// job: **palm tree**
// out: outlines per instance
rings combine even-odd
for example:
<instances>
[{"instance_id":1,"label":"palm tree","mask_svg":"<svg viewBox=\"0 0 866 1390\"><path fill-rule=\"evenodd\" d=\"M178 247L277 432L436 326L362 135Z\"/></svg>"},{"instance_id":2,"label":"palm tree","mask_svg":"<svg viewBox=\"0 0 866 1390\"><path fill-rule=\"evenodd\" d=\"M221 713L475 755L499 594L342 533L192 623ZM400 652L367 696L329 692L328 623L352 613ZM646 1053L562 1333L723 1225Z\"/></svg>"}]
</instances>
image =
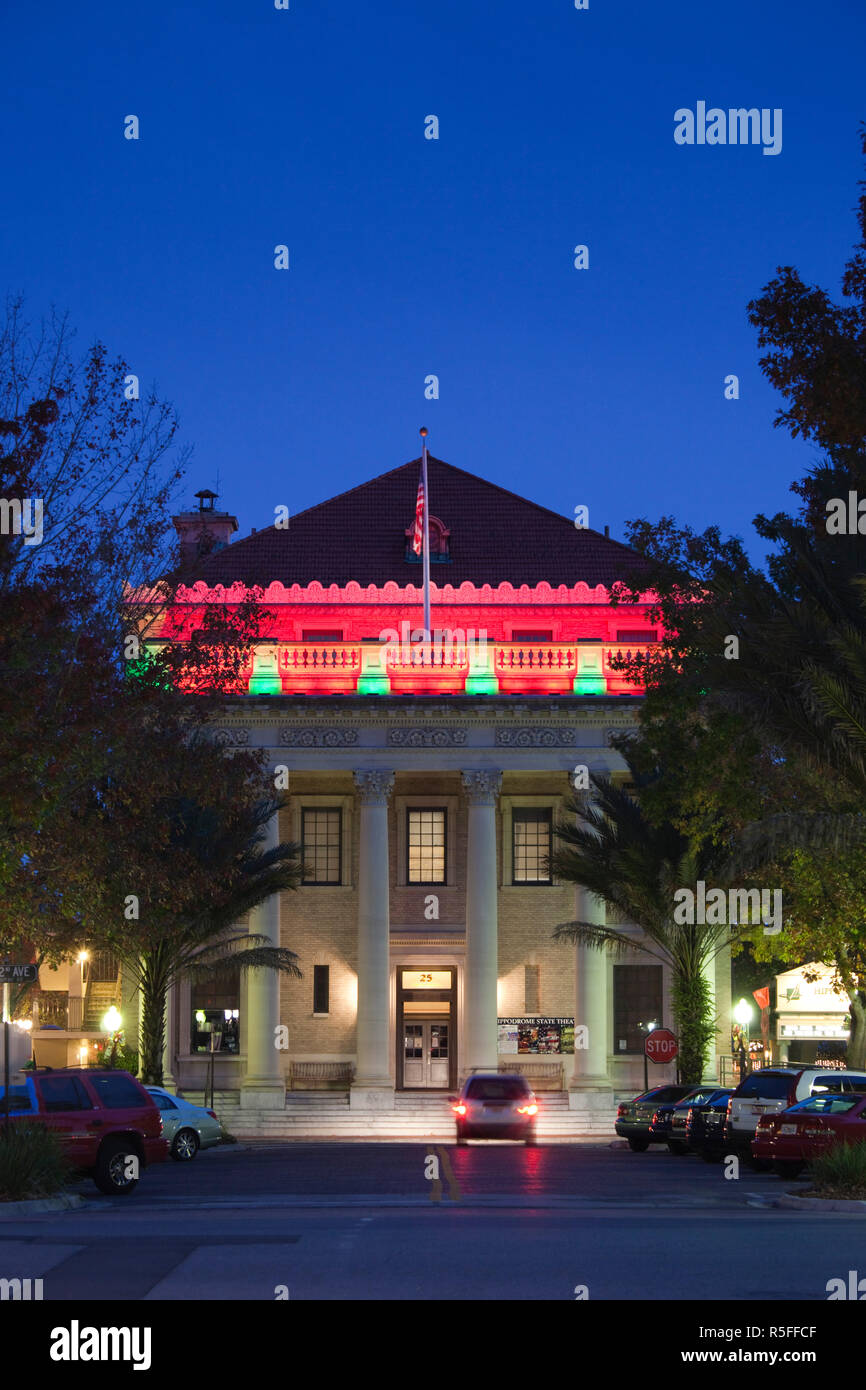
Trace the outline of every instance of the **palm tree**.
<instances>
[{"instance_id":1,"label":"palm tree","mask_svg":"<svg viewBox=\"0 0 866 1390\"><path fill-rule=\"evenodd\" d=\"M559 844L549 857L552 875L587 888L622 918L641 927L645 938L639 942L623 930L577 919L557 927L554 938L579 943L620 958L640 948L669 967L672 974L672 1007L679 1044L681 1076L686 1083L700 1082L709 1045L717 1030L706 972L709 965L730 940L729 926L679 924L674 920L675 892L706 878L712 867L707 855L697 851L671 823L654 826L647 821L634 797L605 777L591 774L592 798L573 797L567 807L569 818L561 818L553 828Z\"/></svg>"},{"instance_id":2,"label":"palm tree","mask_svg":"<svg viewBox=\"0 0 866 1390\"><path fill-rule=\"evenodd\" d=\"M180 980L209 979L230 964L242 970L273 969L297 978L301 976L295 952L273 945L268 937L239 929L237 922L272 894L296 888L301 878L300 846L289 841L264 850L265 827L283 803L275 797L234 807L200 805L181 800L171 808L169 834L163 853L177 858L178 864L196 863L210 882L206 896L196 891L185 892L182 884L172 901L150 903L139 921L124 924L123 932L111 932L101 941L117 953L128 977L137 984L141 997L141 1044L140 1075L146 1083L161 1085L165 1028L165 1005L168 988Z\"/></svg>"}]
</instances>

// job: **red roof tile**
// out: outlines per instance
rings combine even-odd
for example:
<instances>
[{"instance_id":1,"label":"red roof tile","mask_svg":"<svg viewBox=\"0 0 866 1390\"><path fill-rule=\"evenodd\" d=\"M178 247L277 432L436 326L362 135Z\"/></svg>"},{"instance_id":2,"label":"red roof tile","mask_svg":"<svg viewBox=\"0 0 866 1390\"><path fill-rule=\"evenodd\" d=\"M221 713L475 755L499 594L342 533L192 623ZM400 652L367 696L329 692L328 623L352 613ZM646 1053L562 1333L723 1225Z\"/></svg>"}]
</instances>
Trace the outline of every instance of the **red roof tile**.
<instances>
[{"instance_id":1,"label":"red roof tile","mask_svg":"<svg viewBox=\"0 0 866 1390\"><path fill-rule=\"evenodd\" d=\"M450 563L432 563L431 578L437 585L524 583L609 585L633 575L643 566L639 556L627 546L590 529L578 530L570 520L460 468L428 455L428 477L431 513L450 529ZM212 584L240 581L251 584L323 582L344 585L353 579L361 584L421 583L421 564L406 562L406 530L413 523L421 460L416 459L292 517L286 529L264 529L200 561L193 577Z\"/></svg>"}]
</instances>

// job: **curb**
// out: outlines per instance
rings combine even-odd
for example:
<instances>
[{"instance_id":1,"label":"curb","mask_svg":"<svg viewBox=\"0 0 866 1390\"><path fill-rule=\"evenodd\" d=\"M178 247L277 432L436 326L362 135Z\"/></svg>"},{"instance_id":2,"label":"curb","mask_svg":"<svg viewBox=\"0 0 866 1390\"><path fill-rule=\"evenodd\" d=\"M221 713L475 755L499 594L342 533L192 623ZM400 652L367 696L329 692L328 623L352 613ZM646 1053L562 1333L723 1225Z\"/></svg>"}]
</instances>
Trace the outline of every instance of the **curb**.
<instances>
[{"instance_id":1,"label":"curb","mask_svg":"<svg viewBox=\"0 0 866 1390\"><path fill-rule=\"evenodd\" d=\"M84 1206L84 1198L79 1194L65 1194L53 1197L23 1200L14 1202L0 1202L0 1219L31 1215L46 1212L52 1212L75 1209Z\"/></svg>"},{"instance_id":2,"label":"curb","mask_svg":"<svg viewBox=\"0 0 866 1390\"><path fill-rule=\"evenodd\" d=\"M799 1210L824 1212L833 1211L862 1214L866 1215L866 1200L841 1200L814 1198L785 1194L776 1200L776 1206Z\"/></svg>"}]
</instances>

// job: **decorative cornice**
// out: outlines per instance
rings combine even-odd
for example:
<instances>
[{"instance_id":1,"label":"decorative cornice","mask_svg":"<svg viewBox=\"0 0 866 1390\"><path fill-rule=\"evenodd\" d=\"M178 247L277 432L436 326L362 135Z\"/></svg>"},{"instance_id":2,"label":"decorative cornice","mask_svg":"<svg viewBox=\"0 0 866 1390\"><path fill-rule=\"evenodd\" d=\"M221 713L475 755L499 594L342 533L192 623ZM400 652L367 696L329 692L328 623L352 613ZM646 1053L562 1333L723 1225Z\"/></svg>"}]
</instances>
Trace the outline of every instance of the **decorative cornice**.
<instances>
[{"instance_id":1,"label":"decorative cornice","mask_svg":"<svg viewBox=\"0 0 866 1390\"><path fill-rule=\"evenodd\" d=\"M488 806L495 805L501 787L502 775L501 771L492 769L471 769L461 771L462 780L465 796L471 805L482 806Z\"/></svg>"},{"instance_id":2,"label":"decorative cornice","mask_svg":"<svg viewBox=\"0 0 866 1390\"><path fill-rule=\"evenodd\" d=\"M214 742L223 747L234 746L248 746L250 739L250 729L245 727L220 727L212 730L211 735Z\"/></svg>"},{"instance_id":3,"label":"decorative cornice","mask_svg":"<svg viewBox=\"0 0 866 1390\"><path fill-rule=\"evenodd\" d=\"M371 585L363 586L353 580L343 586L312 581L305 585L296 583L288 586L276 580L265 586L248 586L240 582L227 586L220 584L210 587L201 580L190 586L179 586L174 600L178 604L228 603L239 604L259 590L259 602L265 605L340 603L422 604L423 588L410 584L402 586L393 580L382 586ZM458 586L430 584L431 602L435 604L534 604L539 605L610 604L610 591L601 584L591 587L581 580L572 587L562 584L554 587L544 580L533 587L526 584L516 586L505 580L497 586L486 584L478 586L468 580ZM653 594L640 594L640 604L652 604Z\"/></svg>"},{"instance_id":4,"label":"decorative cornice","mask_svg":"<svg viewBox=\"0 0 866 1390\"><path fill-rule=\"evenodd\" d=\"M605 731L605 741L608 746L612 746L612 742L614 738L626 737L629 738L636 736L637 731L636 727L621 728L607 728Z\"/></svg>"},{"instance_id":5,"label":"decorative cornice","mask_svg":"<svg viewBox=\"0 0 866 1390\"><path fill-rule=\"evenodd\" d=\"M400 747L449 747L465 745L466 740L466 730L462 728L421 728L413 727L401 728L389 728L387 738L389 745Z\"/></svg>"},{"instance_id":6,"label":"decorative cornice","mask_svg":"<svg viewBox=\"0 0 866 1390\"><path fill-rule=\"evenodd\" d=\"M523 727L524 728L508 729L498 728L495 732L495 741L498 746L519 747L556 747L577 745L580 741L577 731L573 727L559 728L545 727L541 728Z\"/></svg>"},{"instance_id":7,"label":"decorative cornice","mask_svg":"<svg viewBox=\"0 0 866 1390\"><path fill-rule=\"evenodd\" d=\"M284 726L279 729L278 735L281 745L293 747L343 747L355 745L358 741L358 728L321 728L314 726L302 726L296 727Z\"/></svg>"},{"instance_id":8,"label":"decorative cornice","mask_svg":"<svg viewBox=\"0 0 866 1390\"><path fill-rule=\"evenodd\" d=\"M369 805L380 806L387 805L389 796L393 792L395 777L394 770L375 769L359 769L354 771L354 780L362 805Z\"/></svg>"}]
</instances>

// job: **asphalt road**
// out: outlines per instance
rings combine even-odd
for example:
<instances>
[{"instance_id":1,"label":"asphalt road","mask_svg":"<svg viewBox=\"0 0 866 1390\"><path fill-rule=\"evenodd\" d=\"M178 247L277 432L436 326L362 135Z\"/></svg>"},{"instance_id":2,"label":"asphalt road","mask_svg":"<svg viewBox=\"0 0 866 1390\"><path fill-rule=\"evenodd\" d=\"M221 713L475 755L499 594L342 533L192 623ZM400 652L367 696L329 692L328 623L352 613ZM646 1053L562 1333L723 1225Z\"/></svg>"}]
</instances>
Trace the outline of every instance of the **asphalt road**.
<instances>
[{"instance_id":1,"label":"asphalt road","mask_svg":"<svg viewBox=\"0 0 866 1390\"><path fill-rule=\"evenodd\" d=\"M155 1299L162 1300L461 1299L826 1300L826 1282L866 1263L863 1219L849 1215L800 1213L772 1206L772 1200L792 1184L744 1168L738 1180L725 1180L722 1168L654 1149L639 1156L619 1147L474 1145L462 1150L417 1144L294 1144L279 1147L237 1146L206 1152L190 1164L168 1163L146 1171L137 1191L128 1198L104 1198L90 1184L80 1186L88 1205L77 1211L0 1222L0 1277L43 1278L45 1300ZM433 1179L429 1153L439 1158L439 1187Z\"/></svg>"}]
</instances>

